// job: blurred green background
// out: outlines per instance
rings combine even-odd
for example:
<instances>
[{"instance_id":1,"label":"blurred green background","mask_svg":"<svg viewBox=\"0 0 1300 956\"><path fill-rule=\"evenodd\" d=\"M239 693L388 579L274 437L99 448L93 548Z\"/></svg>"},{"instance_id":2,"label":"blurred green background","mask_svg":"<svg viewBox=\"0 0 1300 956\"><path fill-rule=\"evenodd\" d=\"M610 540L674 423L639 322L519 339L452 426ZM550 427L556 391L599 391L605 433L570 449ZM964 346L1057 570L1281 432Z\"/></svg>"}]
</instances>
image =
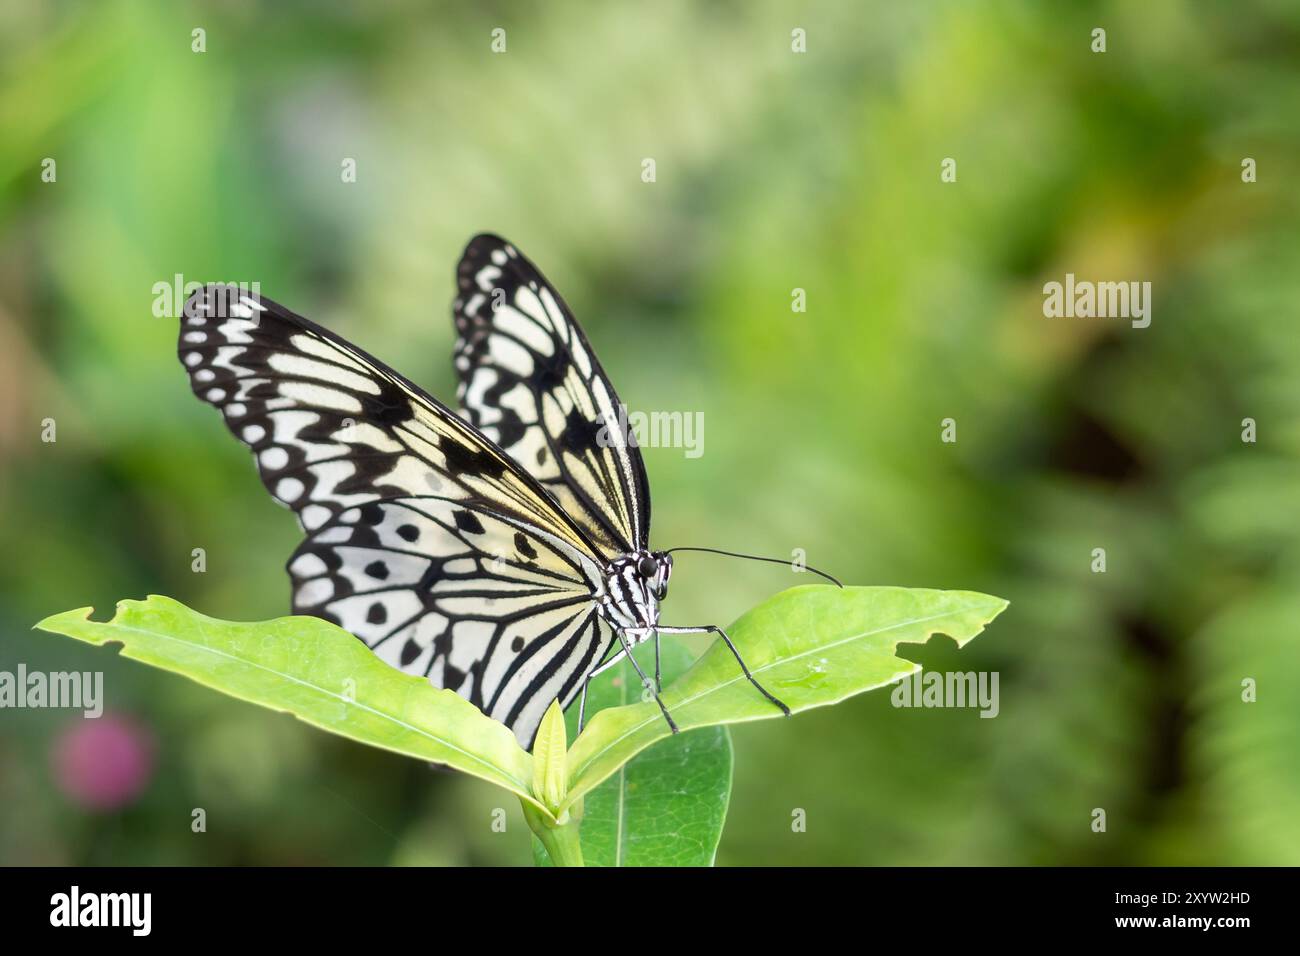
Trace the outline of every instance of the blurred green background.
<instances>
[{"instance_id":1,"label":"blurred green background","mask_svg":"<svg viewBox=\"0 0 1300 956\"><path fill-rule=\"evenodd\" d=\"M97 811L59 782L59 757L88 722L71 711L0 710L0 863L529 863L529 834L515 805L489 786L343 741L157 671L28 628L53 611L163 592L215 616L251 621L288 612L287 558L300 535L259 485L248 454L192 395L175 356L175 320L152 315L155 282L241 280L361 344L446 400L454 397L449 306L455 260L474 232L499 231L536 261L569 300L630 408L704 412L705 454L648 448L657 548L688 543L806 557L851 582L976 589L1010 598L1011 608L963 653L940 637L913 655L931 668L1000 671L1002 712L895 710L883 692L795 719L738 727L733 803L719 864L1300 864L1300 386L1300 10L1294 2L513 4L76 2L9 1L0 21L0 669L104 669L107 707L142 760L139 795ZM794 579L776 567L682 555L664 618L670 624L725 623ZM1153 322L1044 318L1042 286L1070 271L1082 278L1153 282ZM942 158L957 159L957 183L940 182ZM1242 183L1242 158L1258 161L1258 183ZM791 313L791 289L806 289L807 313ZM945 417L957 420L957 444L939 441ZM1242 418L1257 420L1258 442L1242 443ZM190 571L194 547L207 549L207 573ZM1258 702L1241 702L1242 679L1258 681ZM1107 549L1107 573L1089 570L1095 547ZM792 29L806 29L807 53L791 52ZM505 834L489 826L496 806L510 813ZM1090 51L1096 26L1107 29L1107 53ZM192 809L207 811L207 833L191 832ZM507 53L490 52L495 27L506 29ZM343 159L357 160L357 183L341 182ZM643 158L656 159L657 182L641 182ZM1107 833L1090 829L1096 807L1108 811ZM807 811L807 833L791 832L794 809ZM194 28L206 29L206 53L191 52ZM57 422L57 442L40 441L45 418Z\"/></svg>"}]
</instances>

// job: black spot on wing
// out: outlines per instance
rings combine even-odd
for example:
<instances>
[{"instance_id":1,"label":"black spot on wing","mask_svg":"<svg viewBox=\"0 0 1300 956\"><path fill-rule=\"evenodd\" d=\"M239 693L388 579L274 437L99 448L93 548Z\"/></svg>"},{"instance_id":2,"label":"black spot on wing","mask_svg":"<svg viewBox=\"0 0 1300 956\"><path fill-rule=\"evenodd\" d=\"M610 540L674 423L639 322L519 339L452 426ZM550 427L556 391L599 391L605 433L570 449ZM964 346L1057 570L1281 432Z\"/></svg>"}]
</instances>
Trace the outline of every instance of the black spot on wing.
<instances>
[{"instance_id":1,"label":"black spot on wing","mask_svg":"<svg viewBox=\"0 0 1300 956\"><path fill-rule=\"evenodd\" d=\"M599 447L598 436L602 426L598 423L586 418L575 407L569 413L566 419L565 426L559 437L561 447L580 456L588 450Z\"/></svg>"},{"instance_id":2,"label":"black spot on wing","mask_svg":"<svg viewBox=\"0 0 1300 956\"><path fill-rule=\"evenodd\" d=\"M570 360L562 347L555 349L551 355L545 357L533 351L534 367L529 383L531 388L542 395L561 387L565 382L570 366Z\"/></svg>"},{"instance_id":3,"label":"black spot on wing","mask_svg":"<svg viewBox=\"0 0 1300 956\"><path fill-rule=\"evenodd\" d=\"M451 439L440 443L440 449L443 453L446 461L446 472L455 475L478 475L498 479L505 473L506 467L505 463L486 450L476 450Z\"/></svg>"},{"instance_id":4,"label":"black spot on wing","mask_svg":"<svg viewBox=\"0 0 1300 956\"><path fill-rule=\"evenodd\" d=\"M516 532L514 538L514 543L519 554L527 559L534 560L538 557L538 553L533 547L526 536L521 532Z\"/></svg>"},{"instance_id":5,"label":"black spot on wing","mask_svg":"<svg viewBox=\"0 0 1300 956\"><path fill-rule=\"evenodd\" d=\"M454 515L453 521L459 529L467 533L478 535L483 534L485 529L476 515L471 512L464 510L457 510Z\"/></svg>"},{"instance_id":6,"label":"black spot on wing","mask_svg":"<svg viewBox=\"0 0 1300 956\"><path fill-rule=\"evenodd\" d=\"M387 427L399 425L412 419L414 415L411 403L403 391L391 382L383 379L376 379L380 386L380 395L360 395L363 411L363 417L376 424Z\"/></svg>"},{"instance_id":7,"label":"black spot on wing","mask_svg":"<svg viewBox=\"0 0 1300 956\"><path fill-rule=\"evenodd\" d=\"M464 681L466 672L455 667L449 661L444 664L444 676L443 685L448 688L459 688Z\"/></svg>"},{"instance_id":8,"label":"black spot on wing","mask_svg":"<svg viewBox=\"0 0 1300 956\"><path fill-rule=\"evenodd\" d=\"M498 415L491 424L498 444L504 448L510 448L524 438L528 429L515 409L503 404L503 397L517 386L520 377L499 368L497 382L487 390L484 396L484 406L495 409ZM475 425L483 427L482 408L476 407L468 409ZM475 361L480 357L476 354Z\"/></svg>"},{"instance_id":9,"label":"black spot on wing","mask_svg":"<svg viewBox=\"0 0 1300 956\"><path fill-rule=\"evenodd\" d=\"M500 418L491 425L498 437L498 444L505 448L511 447L524 438L527 431L527 427L514 409L502 408Z\"/></svg>"}]
</instances>

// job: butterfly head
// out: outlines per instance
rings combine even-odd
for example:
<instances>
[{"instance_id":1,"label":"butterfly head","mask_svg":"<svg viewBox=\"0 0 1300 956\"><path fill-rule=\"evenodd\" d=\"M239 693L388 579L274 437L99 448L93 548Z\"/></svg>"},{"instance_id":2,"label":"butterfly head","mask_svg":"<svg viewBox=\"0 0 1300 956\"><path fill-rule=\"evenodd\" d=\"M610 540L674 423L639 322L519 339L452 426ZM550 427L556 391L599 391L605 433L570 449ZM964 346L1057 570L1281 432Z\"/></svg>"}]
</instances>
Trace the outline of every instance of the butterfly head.
<instances>
[{"instance_id":1,"label":"butterfly head","mask_svg":"<svg viewBox=\"0 0 1300 956\"><path fill-rule=\"evenodd\" d=\"M659 604L666 596L672 565L672 557L665 553L642 550L616 559L606 569L608 599L605 604L606 614L616 626L631 629L643 629L653 627L658 623Z\"/></svg>"},{"instance_id":2,"label":"butterfly head","mask_svg":"<svg viewBox=\"0 0 1300 956\"><path fill-rule=\"evenodd\" d=\"M672 556L663 552L642 552L637 558L637 569L640 576L647 584L649 591L657 601L662 601L666 598L669 580L672 569Z\"/></svg>"}]
</instances>

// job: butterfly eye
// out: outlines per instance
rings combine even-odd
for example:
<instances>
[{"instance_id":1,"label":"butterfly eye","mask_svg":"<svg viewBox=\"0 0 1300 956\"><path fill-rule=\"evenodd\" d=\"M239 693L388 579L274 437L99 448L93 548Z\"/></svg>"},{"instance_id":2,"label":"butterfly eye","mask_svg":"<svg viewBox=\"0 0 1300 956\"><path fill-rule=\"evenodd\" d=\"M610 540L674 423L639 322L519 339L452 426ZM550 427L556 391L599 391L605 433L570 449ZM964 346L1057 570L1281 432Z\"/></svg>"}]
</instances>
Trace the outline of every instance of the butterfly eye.
<instances>
[{"instance_id":1,"label":"butterfly eye","mask_svg":"<svg viewBox=\"0 0 1300 956\"><path fill-rule=\"evenodd\" d=\"M640 558L637 568L639 573L643 578L650 579L656 576L659 567L653 557L647 555Z\"/></svg>"}]
</instances>

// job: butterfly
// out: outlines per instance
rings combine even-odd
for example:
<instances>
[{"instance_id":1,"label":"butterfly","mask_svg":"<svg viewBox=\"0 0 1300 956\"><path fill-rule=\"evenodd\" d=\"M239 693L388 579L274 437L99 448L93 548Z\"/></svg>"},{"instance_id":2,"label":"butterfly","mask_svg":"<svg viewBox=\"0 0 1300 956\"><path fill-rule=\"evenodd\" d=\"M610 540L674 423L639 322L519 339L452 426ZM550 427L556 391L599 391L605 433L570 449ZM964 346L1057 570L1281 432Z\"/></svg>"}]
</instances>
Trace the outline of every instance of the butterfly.
<instances>
[{"instance_id":1,"label":"butterfly","mask_svg":"<svg viewBox=\"0 0 1300 956\"><path fill-rule=\"evenodd\" d=\"M566 708L581 690L580 726L590 680L626 657L674 732L678 728L660 696L659 639L662 634L716 634L732 650L745 676L776 708L790 710L755 680L724 630L714 625L669 628L658 621L673 569L671 552L649 549L650 493L643 460L613 387L567 305L538 269L507 241L485 233L469 241L456 270L454 359L461 416L362 349L268 299L233 286L209 285L195 292L183 306L178 351L196 396L220 410L230 431L252 450L262 481L275 499L295 512L306 537L288 561L294 613L322 617L353 633L389 664L455 691L512 729L523 747L530 747L543 714L555 699ZM653 639L657 663L653 684L630 652L634 646Z\"/></svg>"}]
</instances>

